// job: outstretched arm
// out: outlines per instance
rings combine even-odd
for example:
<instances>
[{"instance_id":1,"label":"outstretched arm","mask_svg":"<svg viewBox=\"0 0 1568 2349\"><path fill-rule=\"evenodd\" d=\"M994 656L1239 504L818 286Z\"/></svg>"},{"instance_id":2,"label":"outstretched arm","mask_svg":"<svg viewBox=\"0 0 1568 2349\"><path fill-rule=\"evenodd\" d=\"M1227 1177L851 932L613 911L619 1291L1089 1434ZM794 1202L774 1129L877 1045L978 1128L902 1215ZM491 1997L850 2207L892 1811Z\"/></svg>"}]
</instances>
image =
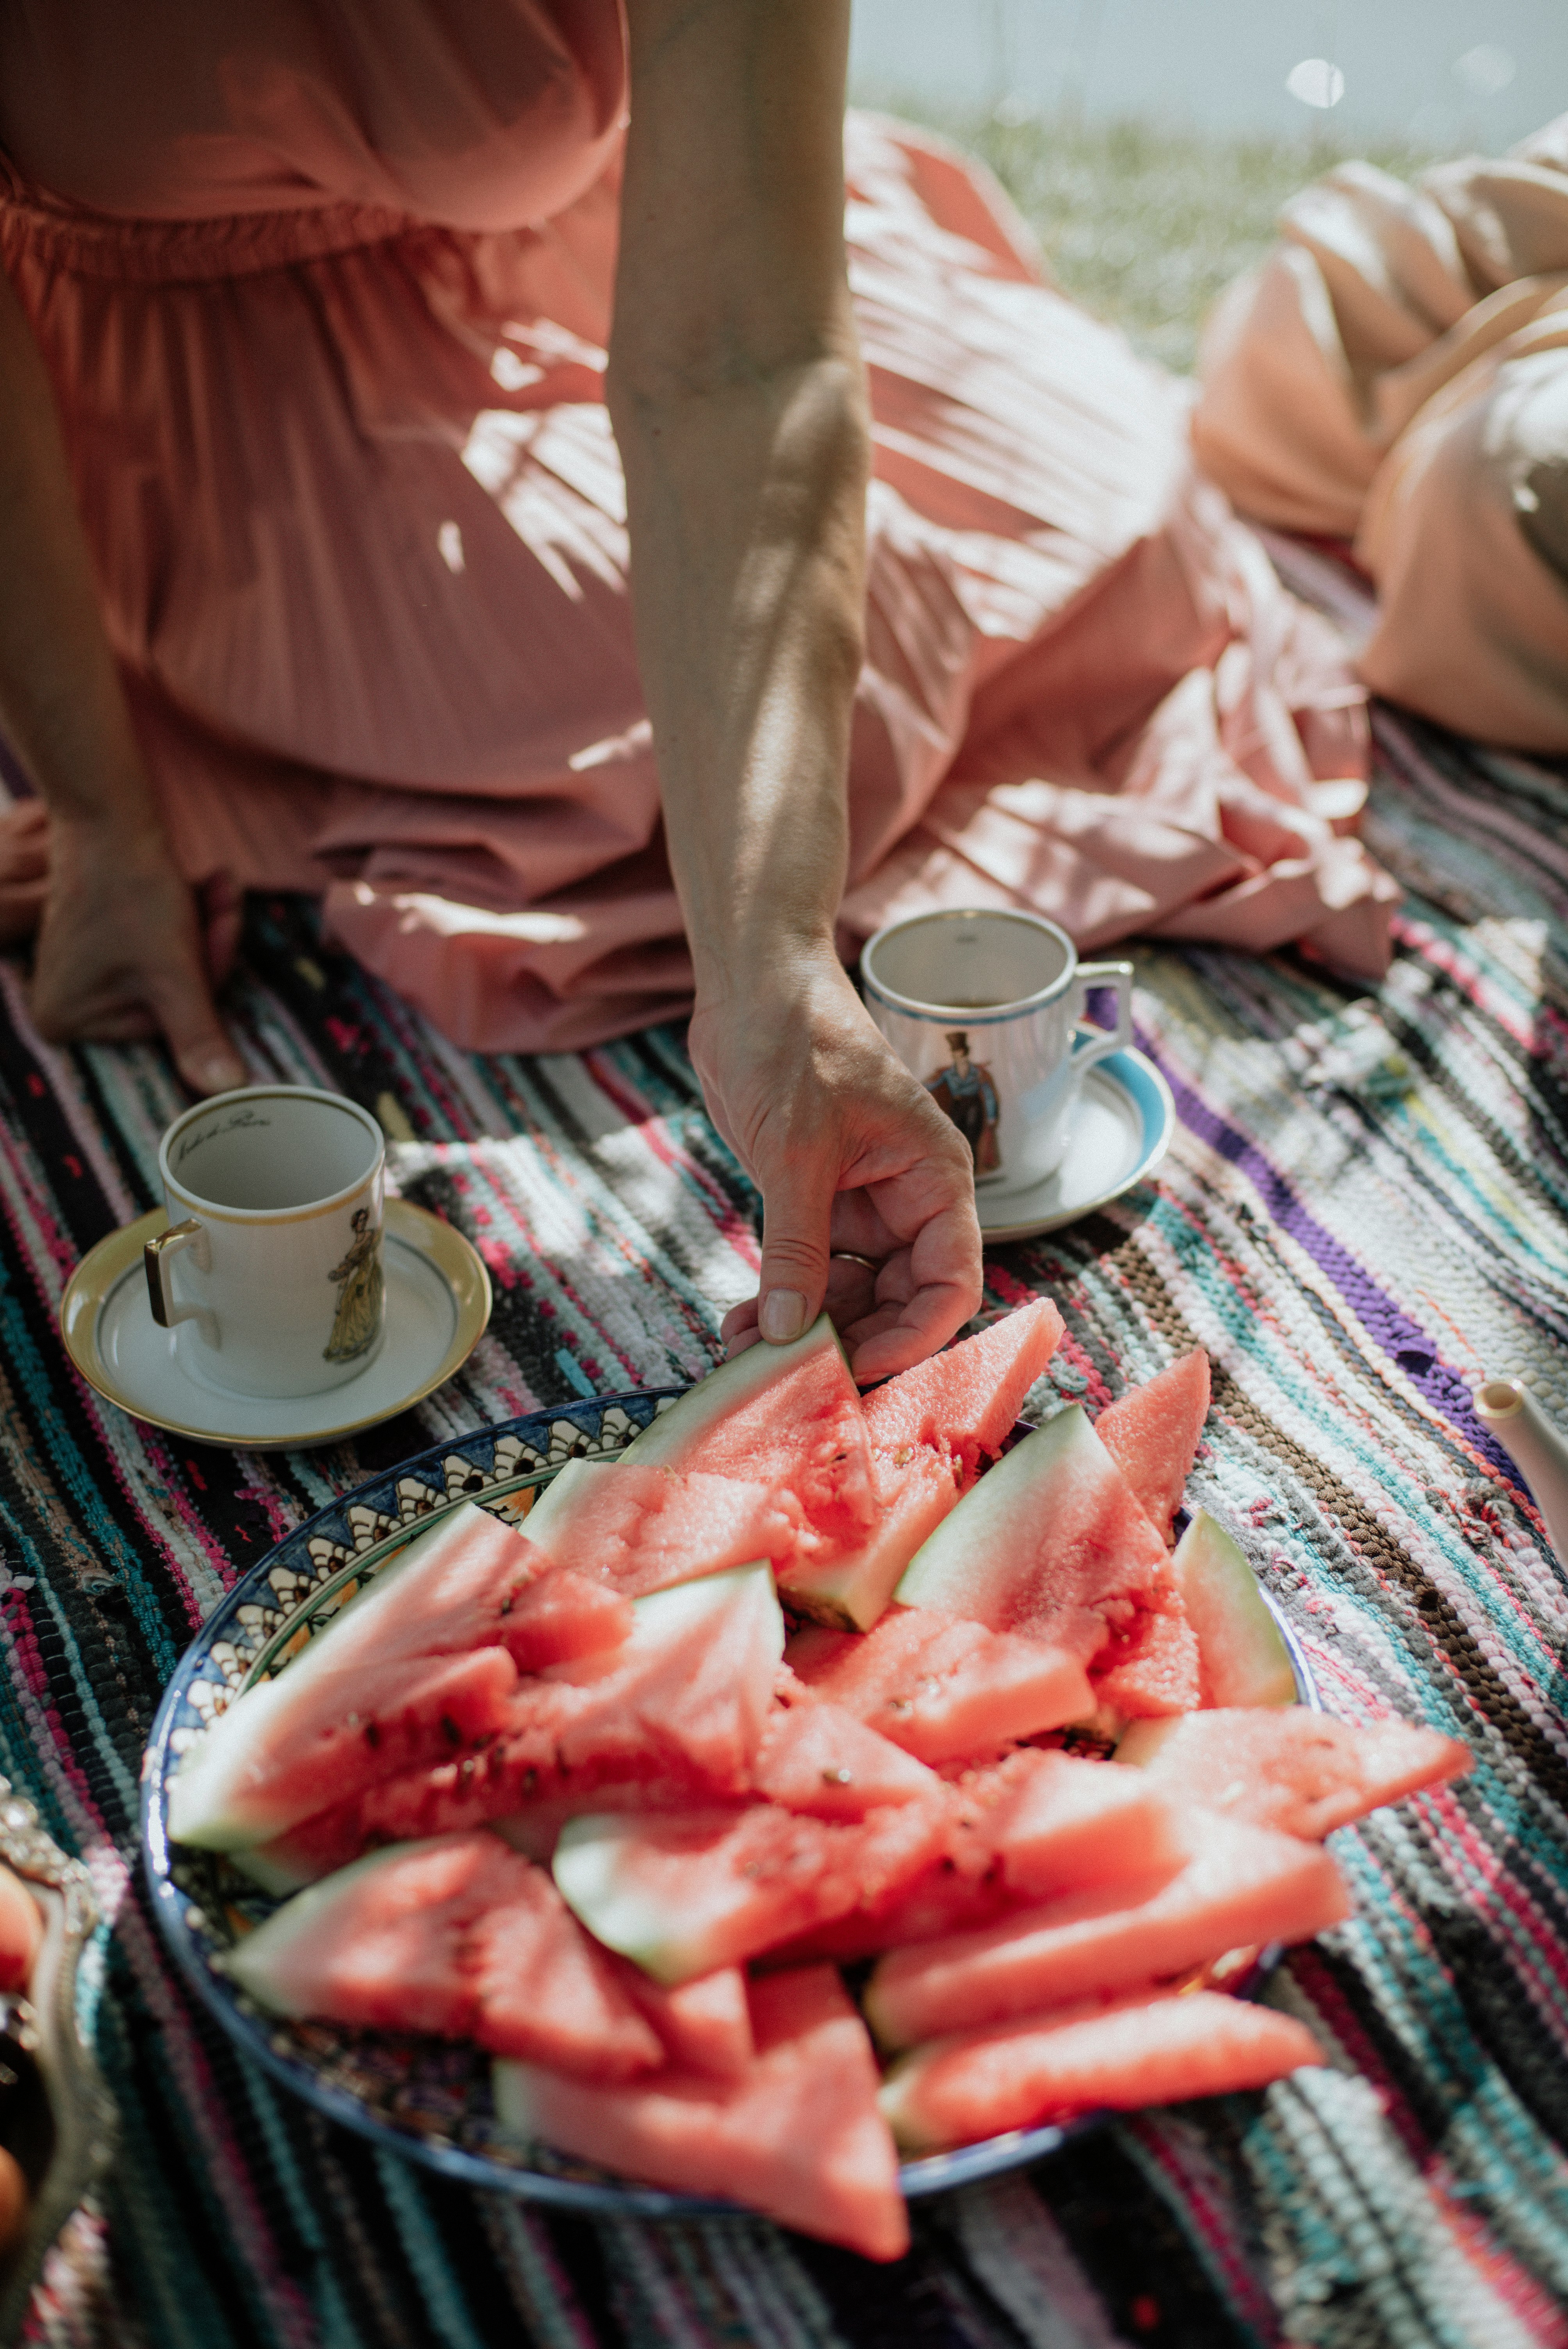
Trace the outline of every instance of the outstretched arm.
<instances>
[{"instance_id":1,"label":"outstretched arm","mask_svg":"<svg viewBox=\"0 0 1568 2349\"><path fill-rule=\"evenodd\" d=\"M635 622L674 873L696 967L695 1059L715 1121L763 1189L765 1223L760 1298L725 1324L733 1343L794 1337L828 1296L830 1248L886 1260L878 1281L835 1264L831 1300L862 1380L904 1368L945 1340L980 1301L980 1253L968 1154L954 1128L878 1036L834 953L834 923L845 877L848 734L861 646L868 420L843 258L841 129L848 0L631 0L632 104L608 397L627 480Z\"/></svg>"},{"instance_id":2,"label":"outstretched arm","mask_svg":"<svg viewBox=\"0 0 1568 2349\"><path fill-rule=\"evenodd\" d=\"M32 1003L40 1030L50 1039L119 1040L166 1032L185 1081L203 1093L245 1082L244 1071L214 1011L196 908L171 860L133 734L104 628L46 368L9 281L0 270L0 721L48 811L47 832L33 809L7 821L5 883L27 914L29 888L45 891Z\"/></svg>"}]
</instances>

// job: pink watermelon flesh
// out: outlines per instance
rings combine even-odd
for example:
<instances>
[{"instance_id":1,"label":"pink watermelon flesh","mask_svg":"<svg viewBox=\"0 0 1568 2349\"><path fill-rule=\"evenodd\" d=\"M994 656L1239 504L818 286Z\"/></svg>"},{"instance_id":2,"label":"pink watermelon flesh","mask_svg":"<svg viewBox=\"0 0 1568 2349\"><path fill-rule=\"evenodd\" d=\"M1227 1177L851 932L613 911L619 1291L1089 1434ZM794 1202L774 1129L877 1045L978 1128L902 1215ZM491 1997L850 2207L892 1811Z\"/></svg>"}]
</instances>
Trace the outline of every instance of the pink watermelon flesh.
<instances>
[{"instance_id":1,"label":"pink watermelon flesh","mask_svg":"<svg viewBox=\"0 0 1568 2349\"><path fill-rule=\"evenodd\" d=\"M1095 1423L1095 1431L1115 1461L1152 1523L1164 1539L1170 1541L1211 1401L1211 1380L1208 1356L1196 1348L1140 1387L1130 1391L1103 1410Z\"/></svg>"},{"instance_id":2,"label":"pink watermelon flesh","mask_svg":"<svg viewBox=\"0 0 1568 2349\"><path fill-rule=\"evenodd\" d=\"M778 1621L773 1599L732 1619L730 1637L717 1637L705 1607L723 1607L726 1593L717 1577L638 1601L640 1610L660 1610L648 1638L638 1631L613 1656L560 1666L519 1686L504 1705L500 1727L438 1763L397 1774L298 1823L258 1855L281 1881L311 1881L372 1846L469 1829L517 1814L536 1802L590 1809L599 1787L633 1783L651 1785L684 1803L744 1794L769 1708L778 1648L769 1649L768 1612Z\"/></svg>"},{"instance_id":3,"label":"pink watermelon flesh","mask_svg":"<svg viewBox=\"0 0 1568 2349\"><path fill-rule=\"evenodd\" d=\"M550 1562L513 1528L467 1504L393 1557L275 1675L236 1698L185 1755L170 1788L170 1831L174 1839L218 1848L245 1848L289 1829L321 1807L325 1795L343 1801L377 1781L481 1739L499 1726L517 1661L528 1670L552 1655L602 1652L624 1640L630 1618L623 1603L573 1580L546 1594Z\"/></svg>"},{"instance_id":4,"label":"pink watermelon flesh","mask_svg":"<svg viewBox=\"0 0 1568 2349\"><path fill-rule=\"evenodd\" d=\"M844 1634L815 1626L795 1634L785 1650L789 1665L819 1696L838 1704L923 1762L934 1763L995 1751L1014 1739L1032 1735L1091 1713L1095 1701L1080 1663L1038 1642L988 1631L983 1626L922 1609L899 1607L890 1610L866 1635Z\"/></svg>"},{"instance_id":5,"label":"pink watermelon flesh","mask_svg":"<svg viewBox=\"0 0 1568 2349\"><path fill-rule=\"evenodd\" d=\"M711 2078L736 2079L743 2076L755 2057L746 1974L737 1966L724 1967L671 1989L656 1982L628 1961L614 1960L619 1980L655 2028L671 2064Z\"/></svg>"},{"instance_id":6,"label":"pink watermelon flesh","mask_svg":"<svg viewBox=\"0 0 1568 2349\"><path fill-rule=\"evenodd\" d=\"M545 1574L517 1594L508 1610L503 1641L521 1671L532 1672L558 1664L616 1651L625 1642L634 1620L626 1597L573 1570L558 1569Z\"/></svg>"},{"instance_id":7,"label":"pink watermelon flesh","mask_svg":"<svg viewBox=\"0 0 1568 2349\"><path fill-rule=\"evenodd\" d=\"M1023 1911L988 1929L894 1950L881 1960L866 1992L866 2013L879 2038L891 2048L1142 1984L1217 1959L1232 1949L1306 1939L1349 1913L1345 1888L1330 1857L1318 1847L1268 1829L1195 1813L1189 1817L1194 1855L1175 1877L1157 1876L1145 1889L1123 1885L1078 1893Z\"/></svg>"},{"instance_id":8,"label":"pink watermelon flesh","mask_svg":"<svg viewBox=\"0 0 1568 2349\"><path fill-rule=\"evenodd\" d=\"M796 1612L845 1630L869 1630L884 1612L899 1580L915 1552L957 1501L959 1489L949 1457L921 1444L894 1454L873 1448L872 1463L878 1516L874 1527L861 1546L846 1547L824 1559L801 1552L778 1568L778 1587L786 1603Z\"/></svg>"},{"instance_id":9,"label":"pink watermelon flesh","mask_svg":"<svg viewBox=\"0 0 1568 2349\"><path fill-rule=\"evenodd\" d=\"M996 1763L965 1770L949 1784L950 1816L941 1851L912 1882L882 1901L826 1924L769 1953L768 1962L851 1961L906 1945L990 1925L1056 1894L1093 1885L1130 1883L1145 1891L1160 1873L1169 1878L1186 1860L1187 1846L1170 1802L1149 1806L1137 1800L1139 1771L1025 1747Z\"/></svg>"},{"instance_id":10,"label":"pink watermelon flesh","mask_svg":"<svg viewBox=\"0 0 1568 2349\"><path fill-rule=\"evenodd\" d=\"M1090 1887L1148 1883L1160 1875L1173 1876L1187 1858L1187 1843L1174 1806L1170 1800L1142 1801L1139 1780L1149 1793L1159 1793L1145 1773L1108 1763L1043 1753L1033 1757L1036 1765L983 1829L997 1857L1004 1882L1012 1892L1039 1899Z\"/></svg>"},{"instance_id":11,"label":"pink watermelon flesh","mask_svg":"<svg viewBox=\"0 0 1568 2349\"><path fill-rule=\"evenodd\" d=\"M434 1526L415 1533L407 1549L392 1557L343 1607L311 1645L326 1639L339 1671L364 1661L379 1664L397 1657L461 1651L480 1645L502 1643L508 1616L518 1594L549 1570L548 1562L515 1526L468 1503Z\"/></svg>"},{"instance_id":12,"label":"pink watermelon flesh","mask_svg":"<svg viewBox=\"0 0 1568 2349\"><path fill-rule=\"evenodd\" d=\"M1140 1609L1096 1658L1089 1675L1099 1703L1127 1718L1174 1715L1196 1710L1202 1702L1199 1643L1174 1589L1162 1591L1159 1604Z\"/></svg>"},{"instance_id":13,"label":"pink watermelon flesh","mask_svg":"<svg viewBox=\"0 0 1568 2349\"><path fill-rule=\"evenodd\" d=\"M613 1466L595 1466L573 1488L564 1512L553 1513L540 1540L551 1558L632 1599L756 1559L787 1560L798 1549L805 1525L800 1507L791 1493L729 1475L640 1465L629 1461Z\"/></svg>"},{"instance_id":14,"label":"pink watermelon flesh","mask_svg":"<svg viewBox=\"0 0 1568 2349\"><path fill-rule=\"evenodd\" d=\"M898 1602L980 1622L992 1631L1018 1633L1063 1651L1087 1666L1161 1571L1167 1553L1127 1483L1078 1406L1070 1406L1026 1437L981 1478L917 1553L898 1588Z\"/></svg>"},{"instance_id":15,"label":"pink watermelon flesh","mask_svg":"<svg viewBox=\"0 0 1568 2349\"><path fill-rule=\"evenodd\" d=\"M1449 1781L1471 1768L1474 1759L1468 1747L1429 1728L1391 1721L1363 1727L1297 1707L1210 1710L1165 1725L1141 1772L1185 1803L1312 1840L1419 1789Z\"/></svg>"},{"instance_id":16,"label":"pink watermelon flesh","mask_svg":"<svg viewBox=\"0 0 1568 2349\"><path fill-rule=\"evenodd\" d=\"M380 1851L288 1902L228 1954L227 1971L254 1999L273 2013L472 2040L492 2053L542 2062L596 2079L621 2081L662 2061L661 2041L615 1977L610 1963L573 1919L548 1875L484 1833Z\"/></svg>"},{"instance_id":17,"label":"pink watermelon flesh","mask_svg":"<svg viewBox=\"0 0 1568 2349\"><path fill-rule=\"evenodd\" d=\"M553 1862L556 1883L589 1930L669 1985L749 1958L834 1916L873 1904L918 1874L941 1846L947 1806L937 1801L907 1803L872 1813L861 1822L826 1820L760 1804L737 1809L576 1819L564 1829Z\"/></svg>"},{"instance_id":18,"label":"pink watermelon flesh","mask_svg":"<svg viewBox=\"0 0 1568 2349\"><path fill-rule=\"evenodd\" d=\"M841 1350L824 1319L795 1348L756 1350L760 1363L754 1371L743 1356L699 1383L666 1416L655 1421L614 1474L645 1463L755 1482L772 1493L792 1493L821 1552L860 1547L875 1522L875 1503L864 1417Z\"/></svg>"},{"instance_id":19,"label":"pink watermelon flesh","mask_svg":"<svg viewBox=\"0 0 1568 2349\"><path fill-rule=\"evenodd\" d=\"M923 1444L950 1454L960 1464L965 1482L972 1481L983 1457L995 1457L1017 1419L1019 1408L1059 1342L1065 1324L1052 1301L1041 1298L1007 1314L988 1328L886 1381L862 1397L870 1443L889 1453Z\"/></svg>"},{"instance_id":20,"label":"pink watermelon flesh","mask_svg":"<svg viewBox=\"0 0 1568 2349\"><path fill-rule=\"evenodd\" d=\"M1324 2057L1305 2027L1287 2015L1212 1992L1201 1992L1067 2009L1055 2014L933 2041L899 2060L888 2075L880 2101L898 2142L911 2153L927 2154L1096 2108L1136 2109L1199 2096L1262 2087L1304 2065L1320 2065Z\"/></svg>"},{"instance_id":21,"label":"pink watermelon flesh","mask_svg":"<svg viewBox=\"0 0 1568 2349\"><path fill-rule=\"evenodd\" d=\"M942 1799L941 1783L928 1767L838 1705L816 1701L802 1690L802 1701L775 1713L766 1728L752 1773L753 1789L758 1795L787 1809L834 1819L861 1819L872 1809L918 1800Z\"/></svg>"},{"instance_id":22,"label":"pink watermelon flesh","mask_svg":"<svg viewBox=\"0 0 1568 2349\"><path fill-rule=\"evenodd\" d=\"M327 1794L352 1799L390 1774L428 1766L494 1732L505 1720L516 1686L516 1669L505 1650L492 1647L469 1653L362 1662L350 1671L313 1672L308 1704L289 1705L285 1674L249 1693L232 1707L245 1742L225 1750L210 1731L206 1749L196 1747L170 1785L170 1829L172 1839L227 1849L243 1848L291 1828L319 1807ZM203 1805L217 1764L233 1761L213 1802Z\"/></svg>"},{"instance_id":23,"label":"pink watermelon flesh","mask_svg":"<svg viewBox=\"0 0 1568 2349\"><path fill-rule=\"evenodd\" d=\"M676 2191L738 2199L778 2221L882 2261L897 2259L908 2249L909 2232L892 2141L877 2106L877 2068L863 2026L832 1970L826 1967L772 1976L751 1986L751 2023L758 2052L744 2075L729 2085L673 2067L647 2084L608 2092L533 2068L497 2067L495 2102L504 2124L576 2157Z\"/></svg>"}]
</instances>

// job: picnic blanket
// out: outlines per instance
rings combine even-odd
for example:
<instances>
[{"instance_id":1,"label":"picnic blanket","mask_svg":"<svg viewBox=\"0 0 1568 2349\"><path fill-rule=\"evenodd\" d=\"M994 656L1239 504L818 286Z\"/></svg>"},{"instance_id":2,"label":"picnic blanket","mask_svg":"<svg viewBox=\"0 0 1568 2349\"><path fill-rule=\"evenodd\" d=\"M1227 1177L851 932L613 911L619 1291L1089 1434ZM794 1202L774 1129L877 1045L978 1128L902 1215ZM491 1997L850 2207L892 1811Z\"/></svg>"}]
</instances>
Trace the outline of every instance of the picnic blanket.
<instances>
[{"instance_id":1,"label":"picnic blanket","mask_svg":"<svg viewBox=\"0 0 1568 2349\"><path fill-rule=\"evenodd\" d=\"M84 2015L122 2113L123 2142L103 2204L77 2214L36 2300L29 2338L76 2349L481 2349L520 2342L548 2349L1097 2349L1276 2344L1504 2349L1568 2342L1568 1735L1563 1716L1568 1582L1520 1480L1472 1415L1477 1377L1516 1371L1568 1415L1568 771L1490 756L1383 713L1368 845L1406 885L1395 963L1377 999L1357 998L1301 960L1189 947L1138 953L1138 1025L1176 1093L1181 1127L1159 1179L1066 1232L988 1252L986 1310L1051 1292L1068 1332L1031 1409L1081 1397L1092 1410L1196 1342L1212 1357L1215 1402L1191 1491L1233 1526L1304 1641L1333 1710L1427 1719L1475 1748L1473 1776L1336 1837L1356 1917L1287 1961L1269 1994L1318 2033L1332 2064L1267 2093L1132 2117L1024 2173L917 2207L913 2253L891 2271L746 2219L679 2227L588 2223L455 2188L325 2123L234 2053L170 1973L138 1877L137 1768L161 1687L205 1609L292 1525L374 1470L463 1429L585 1392L693 1378L716 1358L718 1319L753 1280L758 1200L706 1120L678 1030L663 1029L581 1056L469 1058L322 943L307 900L254 903L231 1009L253 1075L340 1088L382 1118L397 1185L472 1237L495 1280L494 1321L461 1376L416 1411L340 1449L241 1454L167 1437L103 1405L70 1371L55 1328L61 1287L84 1249L155 1200L157 1137L183 1100L154 1048L49 1050L29 1028L19 968L1 964L0 1764L92 1871L109 1923L83 1985Z\"/></svg>"}]
</instances>

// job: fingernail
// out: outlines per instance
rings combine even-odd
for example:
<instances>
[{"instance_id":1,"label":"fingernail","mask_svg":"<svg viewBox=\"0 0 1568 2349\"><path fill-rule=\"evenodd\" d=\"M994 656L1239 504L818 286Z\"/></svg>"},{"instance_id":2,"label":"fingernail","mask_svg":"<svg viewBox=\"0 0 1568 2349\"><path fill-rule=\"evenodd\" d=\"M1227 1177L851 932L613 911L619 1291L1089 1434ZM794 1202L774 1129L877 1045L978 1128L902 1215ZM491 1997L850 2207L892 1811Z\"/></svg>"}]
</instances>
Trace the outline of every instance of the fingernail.
<instances>
[{"instance_id":1,"label":"fingernail","mask_svg":"<svg viewBox=\"0 0 1568 2349\"><path fill-rule=\"evenodd\" d=\"M759 1326L765 1339L775 1343L787 1343L798 1338L805 1328L807 1299L802 1293L786 1289L773 1289L763 1299L759 1317Z\"/></svg>"},{"instance_id":2,"label":"fingernail","mask_svg":"<svg viewBox=\"0 0 1568 2349\"><path fill-rule=\"evenodd\" d=\"M191 1067L192 1079L200 1088L213 1093L242 1088L246 1081L246 1073L242 1064L232 1055L219 1050L196 1057Z\"/></svg>"}]
</instances>

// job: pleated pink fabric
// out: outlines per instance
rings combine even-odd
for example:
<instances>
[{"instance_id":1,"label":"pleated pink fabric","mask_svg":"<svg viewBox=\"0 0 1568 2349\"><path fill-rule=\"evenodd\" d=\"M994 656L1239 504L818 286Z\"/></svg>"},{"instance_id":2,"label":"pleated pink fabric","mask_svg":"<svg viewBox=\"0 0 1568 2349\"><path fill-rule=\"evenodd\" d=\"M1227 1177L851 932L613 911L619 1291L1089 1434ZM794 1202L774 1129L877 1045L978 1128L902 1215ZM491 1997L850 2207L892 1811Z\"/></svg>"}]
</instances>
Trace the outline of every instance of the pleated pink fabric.
<instances>
[{"instance_id":1,"label":"pleated pink fabric","mask_svg":"<svg viewBox=\"0 0 1568 2349\"><path fill-rule=\"evenodd\" d=\"M323 893L335 936L467 1046L573 1050L685 1009L692 976L661 836L657 783L630 632L624 483L603 403L625 82L622 21L614 0L261 0L242 13L188 0L16 0L0 15L0 140L11 169L0 247L52 371L116 649L184 870ZM846 953L890 915L938 904L1027 905L1059 918L1086 947L1141 932L1270 948L1294 939L1354 974L1381 972L1394 888L1351 837L1365 783L1363 698L1326 626L1290 599L1222 496L1193 473L1185 391L1057 294L999 189L940 142L877 118L848 123L850 266L875 411L867 657L853 725Z\"/></svg>"},{"instance_id":2,"label":"pleated pink fabric","mask_svg":"<svg viewBox=\"0 0 1568 2349\"><path fill-rule=\"evenodd\" d=\"M1463 731L1531 750L1568 750L1568 114L1497 161L1476 158L1429 171L1412 188L1365 162L1339 165L1285 205L1279 247L1224 296L1206 334L1193 440L1201 462L1245 512L1286 528L1347 536L1378 587L1379 618L1359 666L1370 687Z\"/></svg>"}]
</instances>

